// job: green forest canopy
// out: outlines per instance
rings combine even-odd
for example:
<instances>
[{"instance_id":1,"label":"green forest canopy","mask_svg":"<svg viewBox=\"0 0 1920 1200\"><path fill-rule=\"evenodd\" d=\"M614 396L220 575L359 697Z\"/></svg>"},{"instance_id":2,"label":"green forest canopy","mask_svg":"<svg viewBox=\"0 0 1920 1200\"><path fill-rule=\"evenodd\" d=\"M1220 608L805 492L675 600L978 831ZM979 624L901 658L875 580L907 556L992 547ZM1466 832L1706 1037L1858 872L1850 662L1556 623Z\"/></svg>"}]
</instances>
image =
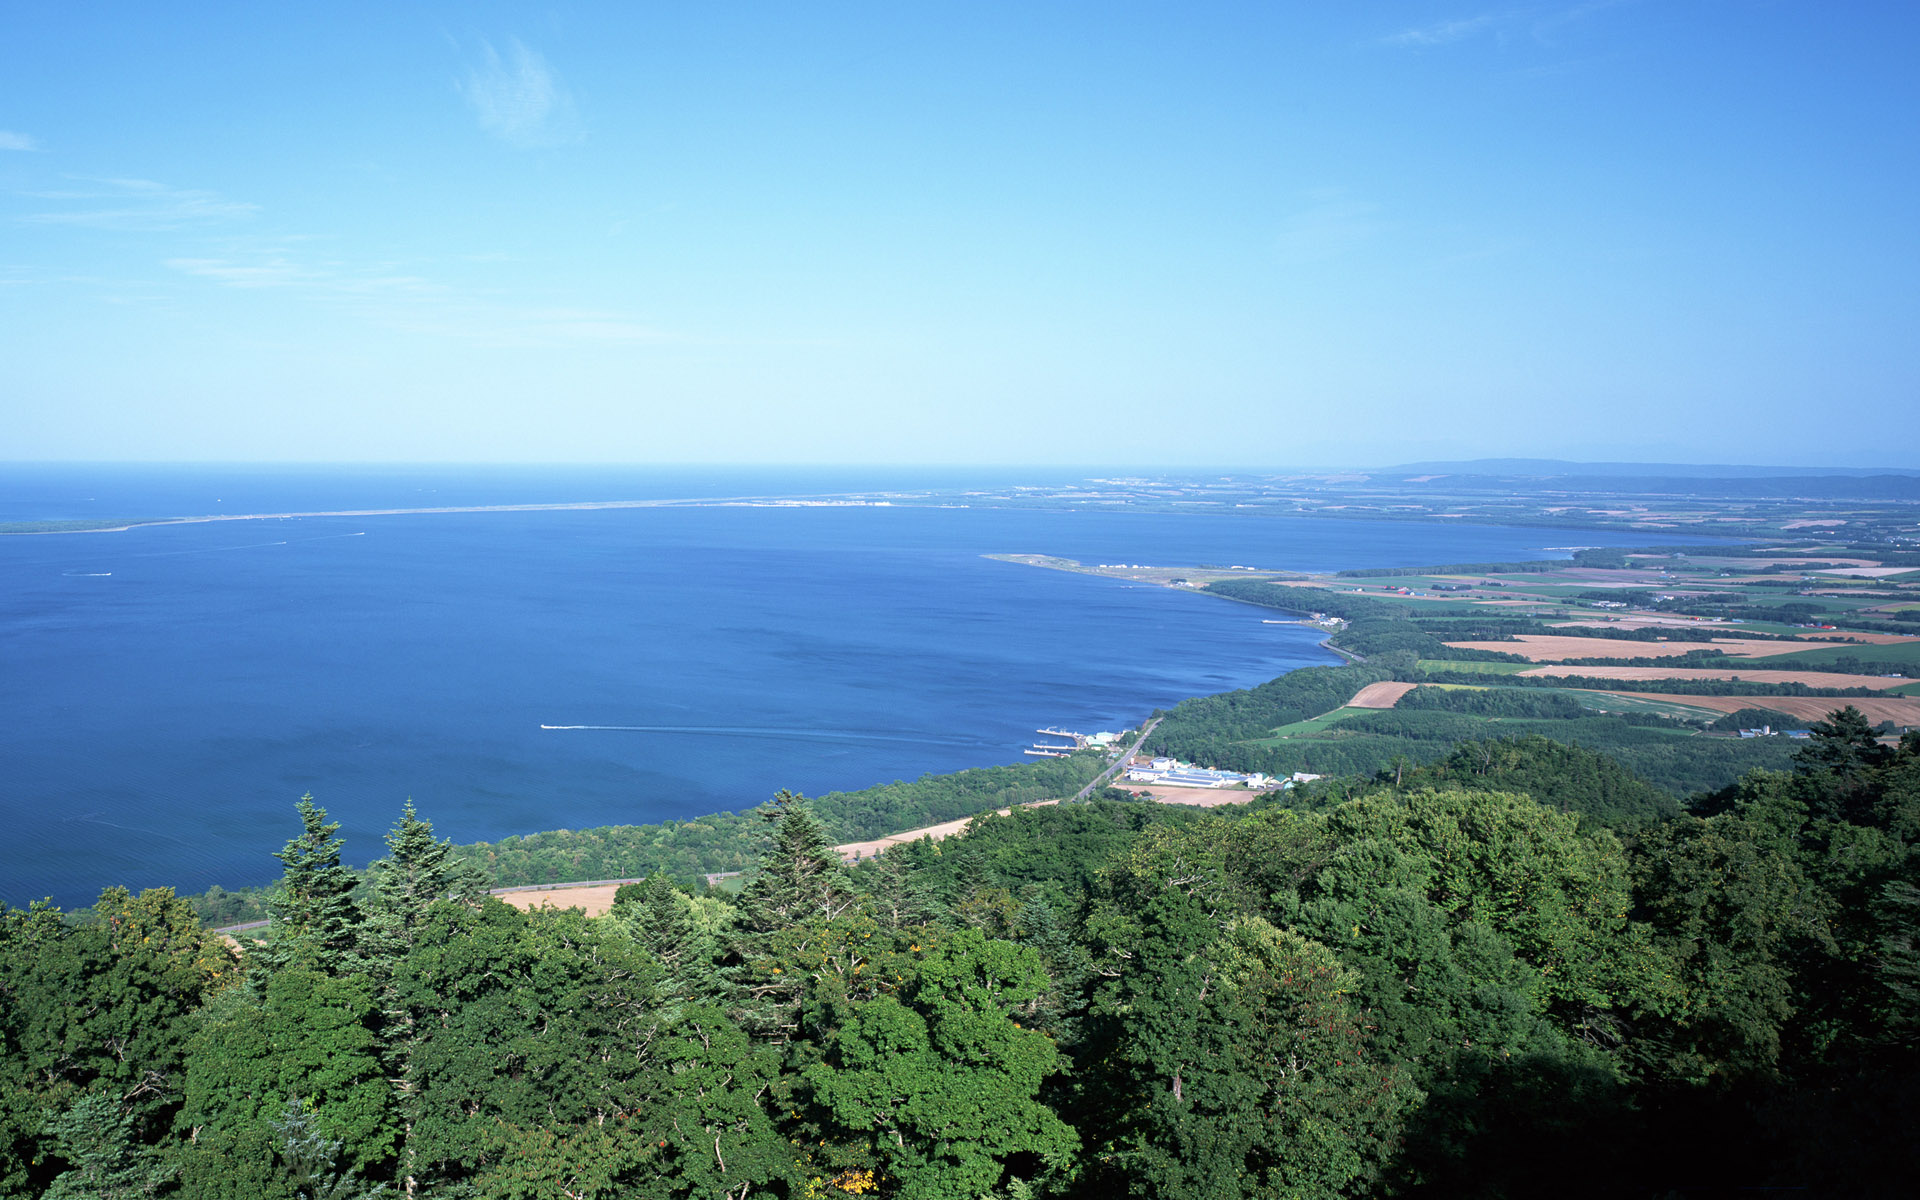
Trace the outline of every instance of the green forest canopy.
<instances>
[{"instance_id":1,"label":"green forest canopy","mask_svg":"<svg viewBox=\"0 0 1920 1200\"><path fill-rule=\"evenodd\" d=\"M1786 766L1677 803L1597 752L1528 737L1458 744L1429 765L1322 782L1244 810L1195 811L1107 801L1021 810L944 843L918 842L848 869L807 801L785 793L758 812L753 881L736 897L656 879L626 892L610 917L514 910L485 895L470 862L408 810L366 879L343 868L336 825L303 803L266 938L238 955L168 891L108 891L82 921L43 907L0 912L0 1193L33 1196L832 1196L1246 1196L1691 1194L1701 1185L1894 1195L1913 1166L1920 1039L1919 735L1886 746L1854 711L1842 710Z\"/></svg>"}]
</instances>

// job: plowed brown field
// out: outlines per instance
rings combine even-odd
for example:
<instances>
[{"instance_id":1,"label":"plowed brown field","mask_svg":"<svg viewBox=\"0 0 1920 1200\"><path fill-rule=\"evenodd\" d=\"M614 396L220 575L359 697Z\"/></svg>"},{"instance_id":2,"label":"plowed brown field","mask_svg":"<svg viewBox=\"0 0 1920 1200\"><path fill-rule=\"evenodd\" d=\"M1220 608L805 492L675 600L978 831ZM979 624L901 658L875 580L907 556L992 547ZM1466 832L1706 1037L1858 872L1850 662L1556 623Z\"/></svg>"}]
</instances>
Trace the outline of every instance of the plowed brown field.
<instances>
[{"instance_id":1,"label":"plowed brown field","mask_svg":"<svg viewBox=\"0 0 1920 1200\"><path fill-rule=\"evenodd\" d=\"M1415 688L1417 684L1402 682L1384 681L1370 684L1360 690L1348 703L1349 707L1376 709L1389 709L1394 707L1402 697Z\"/></svg>"}]
</instances>

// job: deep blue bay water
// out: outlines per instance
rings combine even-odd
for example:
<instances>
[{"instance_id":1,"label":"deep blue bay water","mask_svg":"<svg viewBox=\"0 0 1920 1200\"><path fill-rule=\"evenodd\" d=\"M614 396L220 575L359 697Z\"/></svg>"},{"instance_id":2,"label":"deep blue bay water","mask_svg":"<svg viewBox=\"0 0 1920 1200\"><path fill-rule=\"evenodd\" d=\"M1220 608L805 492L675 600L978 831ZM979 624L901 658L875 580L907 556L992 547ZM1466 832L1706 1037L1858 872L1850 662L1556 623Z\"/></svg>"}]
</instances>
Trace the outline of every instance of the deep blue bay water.
<instances>
[{"instance_id":1,"label":"deep blue bay water","mask_svg":"<svg viewBox=\"0 0 1920 1200\"><path fill-rule=\"evenodd\" d=\"M694 507L291 518L0 538L0 813L0 901L88 904L103 886L202 888L267 882L279 871L271 856L297 828L291 804L309 790L343 826L350 861L366 862L410 795L441 834L465 842L554 828L655 821L752 807L783 786L814 793L1022 759L1039 726L1117 729L1188 696L1251 685L1298 666L1337 661L1309 628L1261 623L1262 611L1202 596L992 561L985 553L1022 552L1166 565L1221 562L1308 570L1535 557L1574 538L1565 531L1212 514L891 507ZM251 472L69 467L10 469L0 478L0 520L841 491L907 481L732 472Z\"/></svg>"}]
</instances>

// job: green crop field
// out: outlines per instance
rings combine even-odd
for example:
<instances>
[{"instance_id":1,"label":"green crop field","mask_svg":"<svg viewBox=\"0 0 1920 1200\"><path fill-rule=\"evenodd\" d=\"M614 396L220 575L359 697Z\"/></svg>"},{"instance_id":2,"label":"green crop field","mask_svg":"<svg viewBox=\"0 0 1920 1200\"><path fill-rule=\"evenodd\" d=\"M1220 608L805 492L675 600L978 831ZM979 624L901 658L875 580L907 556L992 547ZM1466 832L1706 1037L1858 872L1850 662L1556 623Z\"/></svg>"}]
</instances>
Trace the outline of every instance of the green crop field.
<instances>
[{"instance_id":1,"label":"green crop field","mask_svg":"<svg viewBox=\"0 0 1920 1200\"><path fill-rule=\"evenodd\" d=\"M1555 692L1569 696L1585 707L1604 712L1617 713L1640 712L1657 714L1661 716L1691 720L1713 720L1724 714L1715 709L1686 704L1683 699L1665 700L1652 700L1606 692L1571 689L1550 689Z\"/></svg>"},{"instance_id":2,"label":"green crop field","mask_svg":"<svg viewBox=\"0 0 1920 1200\"><path fill-rule=\"evenodd\" d=\"M1315 717L1276 728L1269 736L1247 743L1254 745L1271 745L1291 737L1316 734L1324 730L1330 725L1346 717L1382 710L1344 706Z\"/></svg>"},{"instance_id":3,"label":"green crop field","mask_svg":"<svg viewBox=\"0 0 1920 1200\"><path fill-rule=\"evenodd\" d=\"M1775 656L1754 660L1756 666L1777 662L1792 667L1808 667L1833 663L1843 658L1852 658L1867 662L1882 662L1920 668L1920 641L1900 643L1874 644L1828 644L1782 656Z\"/></svg>"}]
</instances>

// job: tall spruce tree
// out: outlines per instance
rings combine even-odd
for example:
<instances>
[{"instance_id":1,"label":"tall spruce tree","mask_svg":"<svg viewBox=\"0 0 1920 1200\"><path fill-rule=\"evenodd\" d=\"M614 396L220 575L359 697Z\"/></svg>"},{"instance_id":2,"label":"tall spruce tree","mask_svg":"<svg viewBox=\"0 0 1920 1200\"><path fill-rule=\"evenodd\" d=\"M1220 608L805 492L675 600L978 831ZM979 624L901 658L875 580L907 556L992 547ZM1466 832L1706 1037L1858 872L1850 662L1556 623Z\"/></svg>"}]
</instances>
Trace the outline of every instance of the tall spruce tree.
<instances>
[{"instance_id":1,"label":"tall spruce tree","mask_svg":"<svg viewBox=\"0 0 1920 1200\"><path fill-rule=\"evenodd\" d=\"M427 922L432 904L444 898L472 903L486 898L486 880L478 867L454 859L451 841L435 841L431 823L419 817L410 797L400 818L385 839L389 856L370 865L370 895L360 943L383 1011L382 1057L406 1134L412 1134L411 1116L420 1082L415 1059L422 1037L413 1009L402 999L395 977ZM407 1197L414 1195L418 1184L410 1139L403 1146L400 1183Z\"/></svg>"},{"instance_id":2,"label":"tall spruce tree","mask_svg":"<svg viewBox=\"0 0 1920 1200\"><path fill-rule=\"evenodd\" d=\"M718 1003L730 992L716 964L722 950L710 924L697 919L695 899L682 892L665 876L657 873L641 884L623 887L626 898L617 902L611 916L623 923L636 942L656 959L664 970L661 993L671 1001L698 1003Z\"/></svg>"},{"instance_id":3,"label":"tall spruce tree","mask_svg":"<svg viewBox=\"0 0 1920 1200\"><path fill-rule=\"evenodd\" d=\"M752 932L767 933L809 920L832 919L847 909L856 899L841 862L819 821L812 816L802 796L784 788L761 811L762 820L772 826L772 843L761 858L756 876L739 896L743 927Z\"/></svg>"},{"instance_id":4,"label":"tall spruce tree","mask_svg":"<svg viewBox=\"0 0 1920 1200\"><path fill-rule=\"evenodd\" d=\"M1894 760L1895 750L1880 745L1873 727L1856 707L1849 705L1830 713L1828 720L1811 723L1812 740L1795 753L1793 760L1799 792L1815 818L1869 825L1873 819L1873 799L1878 790L1874 770Z\"/></svg>"},{"instance_id":5,"label":"tall spruce tree","mask_svg":"<svg viewBox=\"0 0 1920 1200\"><path fill-rule=\"evenodd\" d=\"M427 906L439 898L469 900L485 893L485 880L476 866L454 859L451 839L435 841L432 823L419 817L412 799L408 798L399 821L385 838L389 856L372 864L371 878L374 909L402 916L410 929L421 924Z\"/></svg>"},{"instance_id":6,"label":"tall spruce tree","mask_svg":"<svg viewBox=\"0 0 1920 1200\"><path fill-rule=\"evenodd\" d=\"M325 813L308 793L297 804L303 831L276 854L286 868L268 903L273 922L267 942L255 959L269 973L297 963L333 976L351 973L362 965L363 912L354 894L358 881L353 872L342 864L338 822L328 824Z\"/></svg>"},{"instance_id":7,"label":"tall spruce tree","mask_svg":"<svg viewBox=\"0 0 1920 1200\"><path fill-rule=\"evenodd\" d=\"M836 852L799 794L782 789L762 811L762 819L772 826L772 843L761 858L758 873L740 895L738 933L732 946L729 975L740 999L735 1014L741 1025L761 1039L778 1044L790 1042L800 1030L799 1013L808 987L806 963L817 954L824 940L816 935L852 914L858 901Z\"/></svg>"},{"instance_id":8,"label":"tall spruce tree","mask_svg":"<svg viewBox=\"0 0 1920 1200\"><path fill-rule=\"evenodd\" d=\"M387 1192L386 1186L379 1184L369 1186L342 1165L342 1144L338 1139L328 1138L320 1129L313 1114L299 1096L289 1096L283 1116L270 1126L279 1137L278 1154L294 1200L375 1200Z\"/></svg>"},{"instance_id":9,"label":"tall spruce tree","mask_svg":"<svg viewBox=\"0 0 1920 1200\"><path fill-rule=\"evenodd\" d=\"M369 865L370 896L366 905L366 932L364 940L369 957L390 962L404 956L425 919L429 905L441 898L473 902L486 894L486 879L477 866L459 861L453 855L452 840L435 841L432 823L419 817L411 798L407 799L401 818L385 838L388 856Z\"/></svg>"},{"instance_id":10,"label":"tall spruce tree","mask_svg":"<svg viewBox=\"0 0 1920 1200\"><path fill-rule=\"evenodd\" d=\"M44 1192L45 1200L136 1200L161 1194L169 1185L173 1173L154 1148L140 1142L133 1112L108 1095L93 1093L81 1096L72 1107L48 1120L46 1131L55 1142L57 1157L70 1165Z\"/></svg>"}]
</instances>

